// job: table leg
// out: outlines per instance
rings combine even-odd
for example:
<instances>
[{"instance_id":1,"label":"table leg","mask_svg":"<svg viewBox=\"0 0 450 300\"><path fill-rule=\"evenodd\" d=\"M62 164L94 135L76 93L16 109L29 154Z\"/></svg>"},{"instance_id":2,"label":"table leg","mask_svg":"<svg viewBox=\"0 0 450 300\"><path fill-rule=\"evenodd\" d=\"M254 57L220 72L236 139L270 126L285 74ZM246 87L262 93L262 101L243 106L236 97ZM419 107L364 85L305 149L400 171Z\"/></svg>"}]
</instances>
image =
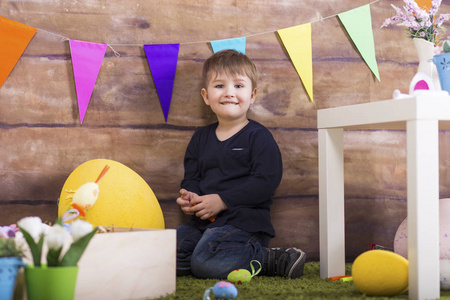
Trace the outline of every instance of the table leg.
<instances>
[{"instance_id":1,"label":"table leg","mask_svg":"<svg viewBox=\"0 0 450 300\"><path fill-rule=\"evenodd\" d=\"M436 299L440 297L439 271L439 151L438 120L415 120L407 122L407 204L408 226L408 249L409 271L409 297L413 299Z\"/></svg>"},{"instance_id":2,"label":"table leg","mask_svg":"<svg viewBox=\"0 0 450 300\"><path fill-rule=\"evenodd\" d=\"M318 129L319 138L318 142L319 148L319 213L320 247L320 277L323 279L333 276L338 276L345 275L345 250L344 209L344 182L343 159L343 129Z\"/></svg>"}]
</instances>

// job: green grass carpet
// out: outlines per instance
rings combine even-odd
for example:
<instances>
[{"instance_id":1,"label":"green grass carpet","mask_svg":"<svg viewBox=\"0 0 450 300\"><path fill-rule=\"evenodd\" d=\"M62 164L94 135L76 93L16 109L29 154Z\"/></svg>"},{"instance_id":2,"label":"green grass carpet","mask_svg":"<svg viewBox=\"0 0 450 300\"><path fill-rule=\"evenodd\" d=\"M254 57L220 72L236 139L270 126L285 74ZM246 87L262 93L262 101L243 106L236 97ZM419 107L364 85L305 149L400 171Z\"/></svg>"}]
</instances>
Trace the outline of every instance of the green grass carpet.
<instances>
[{"instance_id":1,"label":"green grass carpet","mask_svg":"<svg viewBox=\"0 0 450 300\"><path fill-rule=\"evenodd\" d=\"M286 279L278 277L270 277L256 276L248 283L240 285L236 285L238 292L237 300L271 300L278 299L282 300L297 299L371 299L375 300L382 299L408 299L407 293L391 297L370 297L360 293L354 286L352 282L347 282L322 280L319 275L319 262L310 262L305 264L304 275L298 279ZM218 280L209 279L207 280L197 279L191 276L177 277L176 293L159 299L162 300L182 299L191 300L196 299L201 300L206 289L213 286ZM441 291L441 299L450 299L450 291ZM346 264L347 275L351 273L351 264ZM210 296L211 300L216 299L211 291Z\"/></svg>"}]
</instances>

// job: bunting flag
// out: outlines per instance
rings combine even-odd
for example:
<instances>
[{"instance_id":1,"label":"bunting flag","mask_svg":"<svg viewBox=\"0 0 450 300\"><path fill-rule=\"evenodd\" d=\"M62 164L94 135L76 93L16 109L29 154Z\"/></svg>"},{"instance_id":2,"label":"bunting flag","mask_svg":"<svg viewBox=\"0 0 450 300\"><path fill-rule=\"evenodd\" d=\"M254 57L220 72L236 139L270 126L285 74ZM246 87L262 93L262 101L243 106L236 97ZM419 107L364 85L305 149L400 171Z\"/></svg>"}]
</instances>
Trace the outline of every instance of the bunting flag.
<instances>
[{"instance_id":1,"label":"bunting flag","mask_svg":"<svg viewBox=\"0 0 450 300\"><path fill-rule=\"evenodd\" d=\"M171 99L178 58L179 48L180 44L157 44L155 45L144 45L144 49L158 95L165 119L165 122L167 122Z\"/></svg>"},{"instance_id":2,"label":"bunting flag","mask_svg":"<svg viewBox=\"0 0 450 300\"><path fill-rule=\"evenodd\" d=\"M226 39L220 40L210 41L212 48L213 52L215 53L222 50L228 49L232 49L237 51L243 54L245 54L246 42L246 37L240 37L238 38Z\"/></svg>"},{"instance_id":3,"label":"bunting flag","mask_svg":"<svg viewBox=\"0 0 450 300\"><path fill-rule=\"evenodd\" d=\"M82 124L98 75L101 66L104 58L107 46L106 44L102 44L82 41L74 40L69 40L76 90L80 119L81 124Z\"/></svg>"},{"instance_id":4,"label":"bunting flag","mask_svg":"<svg viewBox=\"0 0 450 300\"><path fill-rule=\"evenodd\" d=\"M37 29L0 16L0 87L1 87L11 72L18 61L37 30Z\"/></svg>"},{"instance_id":5,"label":"bunting flag","mask_svg":"<svg viewBox=\"0 0 450 300\"><path fill-rule=\"evenodd\" d=\"M108 45L74 40L62 37L69 40L80 118L80 122L83 122L92 94ZM167 121L172 96L180 44L158 44L156 45L143 45L155 85L166 123ZM309 98L313 103L313 83L311 23L308 23L278 30L277 32L300 78ZM0 16L0 89L4 83L38 29ZM365 62L380 82L380 78L376 60L371 18L370 4L362 6L333 16L338 16L349 36ZM246 37L242 37L210 41L211 46L214 53L226 49L233 49L245 55ZM432 0L416 0L420 7L429 7ZM378 0L371 3L382 1Z\"/></svg>"},{"instance_id":6,"label":"bunting flag","mask_svg":"<svg viewBox=\"0 0 450 300\"><path fill-rule=\"evenodd\" d=\"M432 0L415 0L415 1L419 7L427 11L429 11L432 7Z\"/></svg>"},{"instance_id":7,"label":"bunting flag","mask_svg":"<svg viewBox=\"0 0 450 300\"><path fill-rule=\"evenodd\" d=\"M338 16L356 47L364 60L378 80L380 81L375 52L374 41L373 36L371 19L370 4L365 5L343 13L338 14Z\"/></svg>"},{"instance_id":8,"label":"bunting flag","mask_svg":"<svg viewBox=\"0 0 450 300\"><path fill-rule=\"evenodd\" d=\"M310 23L278 30L277 32L280 37L300 78L312 103L313 101L313 80L312 57L311 25Z\"/></svg>"}]
</instances>

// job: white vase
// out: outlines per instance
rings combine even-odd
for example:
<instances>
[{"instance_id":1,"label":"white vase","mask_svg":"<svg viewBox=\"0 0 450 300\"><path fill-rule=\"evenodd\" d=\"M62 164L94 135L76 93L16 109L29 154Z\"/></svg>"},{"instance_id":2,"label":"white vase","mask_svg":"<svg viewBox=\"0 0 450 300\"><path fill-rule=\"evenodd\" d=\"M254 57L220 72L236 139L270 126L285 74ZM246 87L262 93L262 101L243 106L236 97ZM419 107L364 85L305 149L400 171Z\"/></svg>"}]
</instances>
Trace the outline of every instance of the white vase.
<instances>
[{"instance_id":1,"label":"white vase","mask_svg":"<svg viewBox=\"0 0 450 300\"><path fill-rule=\"evenodd\" d=\"M435 54L435 45L427 40L419 38L413 38L413 42L419 59L419 63L418 72L423 72L431 77L435 88L435 90L441 90L441 87L437 70L436 66L433 62L433 58Z\"/></svg>"},{"instance_id":2,"label":"white vase","mask_svg":"<svg viewBox=\"0 0 450 300\"><path fill-rule=\"evenodd\" d=\"M441 290L450 290L450 260L448 259L440 259L440 286Z\"/></svg>"}]
</instances>

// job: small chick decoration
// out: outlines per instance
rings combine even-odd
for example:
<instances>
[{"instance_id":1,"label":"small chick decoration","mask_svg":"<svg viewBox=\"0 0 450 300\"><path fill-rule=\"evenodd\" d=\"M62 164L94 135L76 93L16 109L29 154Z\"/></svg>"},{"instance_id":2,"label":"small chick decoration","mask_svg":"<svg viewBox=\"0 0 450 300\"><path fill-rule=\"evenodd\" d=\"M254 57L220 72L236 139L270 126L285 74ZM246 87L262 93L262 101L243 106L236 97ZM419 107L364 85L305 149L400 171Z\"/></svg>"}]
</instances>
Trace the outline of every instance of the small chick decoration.
<instances>
[{"instance_id":1,"label":"small chick decoration","mask_svg":"<svg viewBox=\"0 0 450 300\"><path fill-rule=\"evenodd\" d=\"M142 177L128 167L116 161L105 159L94 159L81 164L70 174L62 188L58 210L58 216L65 218L66 223L71 218L78 217L77 213L94 226L137 228L165 229L163 214L158 201L152 190ZM67 214L74 214L69 219Z\"/></svg>"},{"instance_id":2,"label":"small chick decoration","mask_svg":"<svg viewBox=\"0 0 450 300\"><path fill-rule=\"evenodd\" d=\"M70 193L66 197L65 201L72 199L72 202L69 204L76 210L80 216L85 217L87 210L93 206L97 200L100 191L98 183L99 181L105 174L108 170L110 166L106 165L100 174L95 182L88 182L82 185L75 191L70 190L66 192ZM65 215L67 220L67 213L71 213L70 209Z\"/></svg>"}]
</instances>

